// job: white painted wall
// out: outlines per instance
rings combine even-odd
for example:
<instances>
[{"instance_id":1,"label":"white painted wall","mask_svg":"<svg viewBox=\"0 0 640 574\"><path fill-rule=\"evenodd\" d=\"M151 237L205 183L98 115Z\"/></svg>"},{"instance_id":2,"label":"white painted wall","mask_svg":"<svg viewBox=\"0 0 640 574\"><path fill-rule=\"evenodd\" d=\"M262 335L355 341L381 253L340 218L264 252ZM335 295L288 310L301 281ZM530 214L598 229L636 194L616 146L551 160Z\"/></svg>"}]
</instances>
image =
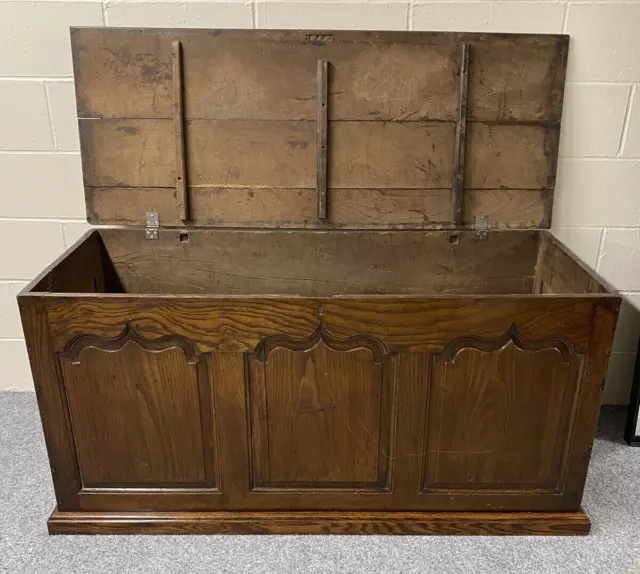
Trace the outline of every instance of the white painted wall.
<instances>
[{"instance_id":1,"label":"white painted wall","mask_svg":"<svg viewBox=\"0 0 640 574\"><path fill-rule=\"evenodd\" d=\"M314 0L270 1L130 1L0 0L0 263L0 389L33 390L15 300L20 288L83 232L85 224L68 33L69 25L158 26L431 30L568 33L572 36L553 229L568 245L626 295L605 394L605 403L626 403L640 325L640 187L640 2L567 0L559 1L386 1Z\"/></svg>"}]
</instances>

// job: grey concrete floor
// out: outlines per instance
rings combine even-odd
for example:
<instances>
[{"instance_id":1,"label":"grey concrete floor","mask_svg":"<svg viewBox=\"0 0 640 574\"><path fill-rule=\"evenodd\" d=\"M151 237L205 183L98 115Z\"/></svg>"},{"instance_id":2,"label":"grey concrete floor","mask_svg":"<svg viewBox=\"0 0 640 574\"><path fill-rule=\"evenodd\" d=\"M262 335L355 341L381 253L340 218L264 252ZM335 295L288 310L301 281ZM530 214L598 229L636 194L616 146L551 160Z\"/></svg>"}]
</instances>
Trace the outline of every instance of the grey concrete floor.
<instances>
[{"instance_id":1,"label":"grey concrete floor","mask_svg":"<svg viewBox=\"0 0 640 574\"><path fill-rule=\"evenodd\" d=\"M0 572L15 573L244 573L263 572L286 573L572 573L640 573L640 448L628 448L622 440L624 409L605 407L602 412L583 504L594 524L589 537L438 537L320 536L47 536L46 523L54 498L34 395L29 393L0 393Z\"/></svg>"}]
</instances>

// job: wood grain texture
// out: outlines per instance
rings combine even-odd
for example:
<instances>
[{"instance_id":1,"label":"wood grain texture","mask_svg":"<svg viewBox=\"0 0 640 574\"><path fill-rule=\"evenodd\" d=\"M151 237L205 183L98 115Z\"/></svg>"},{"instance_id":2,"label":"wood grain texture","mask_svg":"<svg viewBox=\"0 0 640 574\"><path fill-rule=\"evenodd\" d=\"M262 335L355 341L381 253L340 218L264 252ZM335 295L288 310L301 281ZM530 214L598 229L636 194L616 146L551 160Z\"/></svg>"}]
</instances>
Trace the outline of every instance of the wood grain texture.
<instances>
[{"instance_id":1,"label":"wood grain texture","mask_svg":"<svg viewBox=\"0 0 640 574\"><path fill-rule=\"evenodd\" d=\"M200 513L178 512L160 512L131 514L108 512L62 512L55 510L47 522L50 534L287 534L360 534L501 535L588 535L591 523L583 511L560 513L496 513L482 512L478 513L346 512L268 512L204 512Z\"/></svg>"},{"instance_id":2,"label":"wood grain texture","mask_svg":"<svg viewBox=\"0 0 640 574\"><path fill-rule=\"evenodd\" d=\"M188 120L186 133L187 167L192 187L247 187L316 188L316 133L314 121L280 121ZM331 122L328 140L328 188L435 189L450 188L454 173L455 123L397 122ZM80 133L84 154L84 180L86 186L145 187L174 187L176 181L174 124L172 120L124 119L80 119ZM470 189L548 190L553 155L545 142L550 136L545 126L512 124L504 125L468 124L464 181Z\"/></svg>"},{"instance_id":3,"label":"wood grain texture","mask_svg":"<svg viewBox=\"0 0 640 574\"><path fill-rule=\"evenodd\" d=\"M178 41L184 52L185 132L190 190L178 189L177 200L196 203L202 197L195 222L208 225L315 226L391 227L398 225L433 228L469 225L475 215L488 215L496 227L550 226L551 200L532 205L541 195L553 196L567 39L559 36L506 36L486 34L360 33L249 32L152 30L107 32L83 28L72 32L88 214L94 222L130 224L130 218L116 217L102 198L104 188L130 189L131 197L116 208L140 214L152 210L151 197L137 188L164 188L163 201L170 201L170 190L180 176L171 158L179 156L181 145L173 140L174 115L167 113L167 73L173 67L164 44ZM393 198L397 190L450 191L453 181L453 206L399 199L400 215L391 218L385 205L354 213L347 195L332 190L379 190ZM503 192L501 210L464 216L463 189ZM241 210L237 215L216 217L219 190L240 192L239 200L227 198ZM296 190L284 205L265 190ZM331 77L317 78L317 62L331 62ZM127 101L120 90L128 85L127 94L140 88L136 102ZM174 213L163 213L159 225L174 225ZM312 189L317 189L312 215L308 203ZM461 129L460 111L468 118L468 129ZM466 64L469 51L474 54L468 70ZM460 99L461 83L467 99ZM275 200L275 208L262 208Z\"/></svg>"},{"instance_id":4,"label":"wood grain texture","mask_svg":"<svg viewBox=\"0 0 640 574\"><path fill-rule=\"evenodd\" d=\"M533 339L560 333L570 339L580 353L587 352L590 343L593 310L600 298L582 297L485 297L481 296L429 297L331 297L327 298L281 297L181 297L175 296L86 298L52 294L45 296L50 325L50 336L57 350L61 350L71 337L94 332L105 337L117 337L128 320L143 337L151 339L171 334L186 338L196 343L201 351L238 352L253 351L263 338L272 335L284 335L299 339L308 339L318 327L318 305L323 307L322 323L334 337L347 338L366 334L382 340L390 351L440 352L450 340L467 335L480 335L487 338L500 338L515 322L524 337ZM620 298L612 296L602 300L614 309ZM472 313L475 324L470 329L467 320Z\"/></svg>"},{"instance_id":5,"label":"wood grain texture","mask_svg":"<svg viewBox=\"0 0 640 574\"><path fill-rule=\"evenodd\" d=\"M449 234L442 232L398 231L393 232L281 231L216 231L191 230L188 243L179 242L175 233L161 233L158 241L147 241L141 233L103 229L102 236L124 289L129 293L283 294L291 295L330 296L350 294L531 293L538 241L538 232L493 232L487 241L479 241L473 233L460 233L457 245L450 242ZM166 266L171 263L172 272L167 275Z\"/></svg>"},{"instance_id":6,"label":"wood grain texture","mask_svg":"<svg viewBox=\"0 0 640 574\"><path fill-rule=\"evenodd\" d=\"M57 505L60 510L79 509L78 494L81 488L81 482L70 424L65 406L66 401L60 383L53 348L53 342L50 337L47 309L40 298L34 298L21 295L18 301L37 401L45 440Z\"/></svg>"},{"instance_id":7,"label":"wood grain texture","mask_svg":"<svg viewBox=\"0 0 640 574\"><path fill-rule=\"evenodd\" d=\"M550 236L536 230L492 231L484 242L467 230L476 215L487 215L491 229L549 226L568 39L560 36L418 33L81 29L72 32L88 218L137 227L94 232L47 270L19 299L59 507L49 521L50 532L117 532L585 534L590 524L579 510L620 298ZM144 240L145 212L158 211L162 227L158 241ZM197 226L250 227L254 229L201 229ZM193 227L183 229L187 206Z\"/></svg>"},{"instance_id":8,"label":"wood grain texture","mask_svg":"<svg viewBox=\"0 0 640 574\"><path fill-rule=\"evenodd\" d=\"M129 297L74 298L50 294L39 299L47 305L53 350L63 350L79 336L117 338L127 321L149 342L168 336L186 338L202 353L213 353L208 367L213 384L212 420L216 421L217 444L205 446L205 452L216 453L219 469L218 492L185 486L171 488L139 482L136 487L105 485L76 489L76 511L212 510L310 510L364 510L495 511L499 510L562 511L577 510L586 466L585 452L593 439L590 414L579 399L574 434L558 426L557 443L571 444L564 486L552 493L546 476L533 476L538 485L515 493L499 482L495 488L458 489L453 499L448 491L421 491L430 394L429 355L443 353L450 341L470 336L468 317L475 317L472 332L484 339L500 339L514 321L526 340L544 339L562 332L577 354L587 354L581 395L597 413L594 390L606 369L605 357L592 354L597 347L592 338L595 308L608 315L598 323L611 326L613 307L604 307L605 297L462 297L421 299L412 297L302 298ZM259 488L251 478L250 448L261 441L249 424L248 406L257 402L273 410L273 468L287 482ZM380 448L384 439L378 440L378 471L389 464L391 490L356 486L352 483L373 477L375 446L359 429L379 429L378 437L386 437L383 407L374 416L373 402L377 396L379 405L396 404L397 414L391 448ZM396 399L388 400L364 383L376 381L377 358L384 349L395 354ZM528 350L514 354L515 368L532 360L546 373L565 368L552 347L530 358ZM246 351L264 358L265 386L246 390ZM345 444L358 437L357 445L348 450L362 453L358 460L348 460L333 439L344 421L356 432L342 434ZM516 463L510 444L495 443L494 448L501 450L514 467L530 471L527 461L537 450L523 449ZM324 345L308 350L320 323L334 342L352 341L338 351ZM500 349L485 356L477 371L484 374L487 361L506 366L504 351ZM482 412L496 414L502 391L495 391L490 402L482 401ZM317 414L302 414L292 401L295 397L322 410ZM338 397L340 408L324 410L329 391ZM447 405L443 417L453 420L459 407ZM487 469L479 462L473 471L479 478ZM260 388L268 388L268 401L260 402ZM337 416L345 404L350 405L346 419ZM538 383L525 385L535 398ZM317 423L300 422L308 415L318 418ZM512 386L516 398L528 392ZM543 418L543 401L534 402ZM334 472L340 481L325 481ZM133 411L126 420L140 419ZM481 436L493 437L489 429Z\"/></svg>"},{"instance_id":9,"label":"wood grain texture","mask_svg":"<svg viewBox=\"0 0 640 574\"><path fill-rule=\"evenodd\" d=\"M534 293L599 293L614 292L616 291L588 268L550 233L542 231L534 284Z\"/></svg>"},{"instance_id":10,"label":"wood grain texture","mask_svg":"<svg viewBox=\"0 0 640 574\"><path fill-rule=\"evenodd\" d=\"M380 341L366 336L343 340L334 338L321 327L306 341L277 336L263 340L254 352L246 356L247 395L250 406L249 425L252 444L252 465L254 489L321 488L389 490L395 415L395 372L393 359Z\"/></svg>"},{"instance_id":11,"label":"wood grain texture","mask_svg":"<svg viewBox=\"0 0 640 574\"><path fill-rule=\"evenodd\" d=\"M83 487L106 486L215 487L215 465L211 441L213 437L208 358L200 356L196 347L184 339L173 337L151 340L145 339L127 325L117 338L109 339L93 336L84 336L71 340L60 357L61 372L66 395Z\"/></svg>"},{"instance_id":12,"label":"wood grain texture","mask_svg":"<svg viewBox=\"0 0 640 574\"><path fill-rule=\"evenodd\" d=\"M424 486L425 491L442 490L450 493L465 489L477 492L484 490L519 492L526 490L561 492L580 386L581 372L584 356L576 353L570 341L560 337L532 340L522 339L514 325L503 337L493 340L471 337L454 340L446 346L442 353L432 355Z\"/></svg>"},{"instance_id":13,"label":"wood grain texture","mask_svg":"<svg viewBox=\"0 0 640 574\"><path fill-rule=\"evenodd\" d=\"M185 53L185 81L189 118L228 119L315 119L315 71L318 58L340 63L331 79L332 119L427 120L454 120L457 112L458 84L456 74L460 66L460 45L467 42L474 52L474 66L469 79L470 119L488 121L552 121L560 118L568 37L555 35L520 35L414 32L370 32L348 31L315 32L284 30L143 30L71 29L75 74L78 79L79 117L171 117L171 95L166 84L171 75L170 54L172 40L181 40ZM330 41L316 42L309 35L324 35ZM140 97L130 98L132 87Z\"/></svg>"},{"instance_id":14,"label":"wood grain texture","mask_svg":"<svg viewBox=\"0 0 640 574\"><path fill-rule=\"evenodd\" d=\"M592 451L605 381L621 301L619 297L601 298L594 307L591 315L592 325L592 332L582 384L582 389L579 403L576 408L575 437L567 470L565 485L565 491L571 493L570 498L576 503L582 499L590 457Z\"/></svg>"},{"instance_id":15,"label":"wood grain texture","mask_svg":"<svg viewBox=\"0 0 640 574\"><path fill-rule=\"evenodd\" d=\"M39 279L33 287L34 291L53 292L62 290L80 293L103 292L114 286L110 272L109 259L100 235L96 232L91 234L73 250L60 258L52 268Z\"/></svg>"},{"instance_id":16,"label":"wood grain texture","mask_svg":"<svg viewBox=\"0 0 640 574\"><path fill-rule=\"evenodd\" d=\"M195 227L304 228L383 229L450 228L451 189L330 189L327 195L328 221L317 221L317 195L315 189L259 188L191 187L188 191L191 220L188 225ZM462 200L463 223L456 228L471 228L476 215L486 215L490 229L523 228L535 229L548 226L548 207L553 194L548 190L481 190L465 189ZM138 226L144 225L146 211L151 204L165 227L178 227L182 224L175 212L175 190L168 188L87 187L87 210L90 223Z\"/></svg>"}]
</instances>

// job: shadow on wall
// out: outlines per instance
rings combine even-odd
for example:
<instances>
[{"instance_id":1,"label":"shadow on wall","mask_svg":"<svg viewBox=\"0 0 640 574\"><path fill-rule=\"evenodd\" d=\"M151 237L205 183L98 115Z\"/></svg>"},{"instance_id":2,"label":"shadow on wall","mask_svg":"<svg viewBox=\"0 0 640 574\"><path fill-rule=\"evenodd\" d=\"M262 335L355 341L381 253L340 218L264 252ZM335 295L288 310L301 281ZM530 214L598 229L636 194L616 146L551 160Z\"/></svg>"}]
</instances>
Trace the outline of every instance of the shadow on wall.
<instances>
[{"instance_id":1,"label":"shadow on wall","mask_svg":"<svg viewBox=\"0 0 640 574\"><path fill-rule=\"evenodd\" d=\"M628 404L634 369L636 353L640 336L640 296L636 294L629 296L625 295L621 307L607 375L607 385L604 392L603 404L615 404L624 405Z\"/></svg>"}]
</instances>

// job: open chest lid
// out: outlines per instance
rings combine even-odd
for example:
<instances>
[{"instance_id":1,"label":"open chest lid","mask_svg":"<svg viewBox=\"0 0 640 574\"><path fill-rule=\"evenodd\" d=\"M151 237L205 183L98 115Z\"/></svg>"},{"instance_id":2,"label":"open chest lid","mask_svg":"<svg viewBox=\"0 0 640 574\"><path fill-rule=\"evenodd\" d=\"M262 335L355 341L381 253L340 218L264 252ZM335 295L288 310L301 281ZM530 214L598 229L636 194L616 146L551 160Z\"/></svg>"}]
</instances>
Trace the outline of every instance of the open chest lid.
<instances>
[{"instance_id":1,"label":"open chest lid","mask_svg":"<svg viewBox=\"0 0 640 574\"><path fill-rule=\"evenodd\" d=\"M302 31L74 28L71 32L88 222L99 224L160 227L421 228L548 228L550 224L568 46L568 36L399 32L309 32Z\"/></svg>"}]
</instances>

